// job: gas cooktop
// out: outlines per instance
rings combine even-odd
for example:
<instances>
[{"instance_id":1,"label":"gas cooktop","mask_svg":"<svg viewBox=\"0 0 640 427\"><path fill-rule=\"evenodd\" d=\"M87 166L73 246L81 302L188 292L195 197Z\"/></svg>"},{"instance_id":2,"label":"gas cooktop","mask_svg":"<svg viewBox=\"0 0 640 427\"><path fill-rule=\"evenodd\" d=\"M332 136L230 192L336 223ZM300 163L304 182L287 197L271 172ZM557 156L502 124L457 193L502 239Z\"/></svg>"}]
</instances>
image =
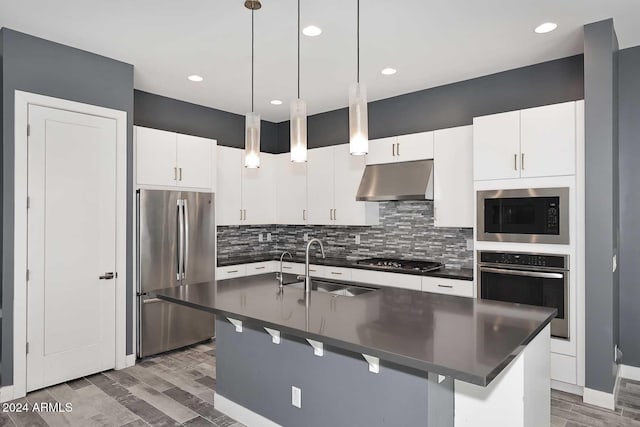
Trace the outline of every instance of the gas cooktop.
<instances>
[{"instance_id":1,"label":"gas cooktop","mask_svg":"<svg viewBox=\"0 0 640 427\"><path fill-rule=\"evenodd\" d=\"M438 270L444 267L444 264L439 262L414 260L406 260L387 258L369 258L357 261L357 264L364 265L369 267L390 270L428 272Z\"/></svg>"}]
</instances>

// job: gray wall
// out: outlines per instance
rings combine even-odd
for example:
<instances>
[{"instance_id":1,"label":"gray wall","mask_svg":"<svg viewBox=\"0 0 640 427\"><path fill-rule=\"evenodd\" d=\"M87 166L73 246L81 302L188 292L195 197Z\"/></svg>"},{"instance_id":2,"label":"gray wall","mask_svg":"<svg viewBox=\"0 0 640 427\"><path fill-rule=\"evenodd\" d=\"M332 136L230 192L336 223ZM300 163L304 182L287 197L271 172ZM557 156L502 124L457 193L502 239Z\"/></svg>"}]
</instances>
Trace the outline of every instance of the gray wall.
<instances>
[{"instance_id":1,"label":"gray wall","mask_svg":"<svg viewBox=\"0 0 640 427\"><path fill-rule=\"evenodd\" d=\"M638 195L640 186L640 122L640 46L619 51L619 150L620 204L620 230L621 228L619 259L620 277L620 345L624 354L622 364L640 367L640 342L638 331L640 324L640 311L637 306L640 299L640 199Z\"/></svg>"},{"instance_id":2,"label":"gray wall","mask_svg":"<svg viewBox=\"0 0 640 427\"><path fill-rule=\"evenodd\" d=\"M3 28L2 33L2 85L3 121L2 178L2 314L2 385L13 384L12 349L13 307L13 255L14 235L13 231L14 189L14 90L20 90L125 111L128 119L128 158L132 158L133 84L133 66L104 57ZM133 288L132 254L130 250L126 257L129 273L127 279L127 352L132 353L131 331L133 326L131 296ZM128 188L132 188L132 165L129 161L127 168ZM127 241L132 242L132 223L127 223ZM133 194L128 194L128 217L131 217L133 207L130 201Z\"/></svg>"},{"instance_id":3,"label":"gray wall","mask_svg":"<svg viewBox=\"0 0 640 427\"><path fill-rule=\"evenodd\" d=\"M612 20L611 19L584 26L585 117L586 183L586 275L585 279L586 295L586 387L610 393L613 391L615 379L615 365L613 349L618 342L618 301L618 272L612 273L612 257L617 254L619 233L617 216L618 212L617 125L617 58L618 44Z\"/></svg>"},{"instance_id":4,"label":"gray wall","mask_svg":"<svg viewBox=\"0 0 640 427\"><path fill-rule=\"evenodd\" d=\"M375 374L368 372L368 366L361 355L325 347L325 354L321 357L314 356L312 348L304 340L283 335L281 344L273 345L267 332L243 325L243 333L236 333L232 325L225 320L216 320L217 339L216 364L218 368L216 390L221 395L284 426L324 427L349 425L354 426L453 426L453 383L451 379L441 384L437 384L437 376L397 366L381 360L380 373ZM291 385L301 388L301 409L291 406Z\"/></svg>"},{"instance_id":5,"label":"gray wall","mask_svg":"<svg viewBox=\"0 0 640 427\"><path fill-rule=\"evenodd\" d=\"M240 148L244 148L244 140L245 120L244 116L153 94L141 91L135 89L134 96L134 124L141 126L215 139L219 145ZM262 120L261 127L261 151L270 153L275 152L277 143L277 124Z\"/></svg>"},{"instance_id":6,"label":"gray wall","mask_svg":"<svg viewBox=\"0 0 640 427\"><path fill-rule=\"evenodd\" d=\"M472 124L473 117L581 99L584 97L583 71L583 55L578 55L543 63L420 91L369 103L369 137L372 139ZM308 117L308 144L310 148L348 143L348 109L344 108ZM278 152L289 152L289 122L278 123Z\"/></svg>"}]
</instances>

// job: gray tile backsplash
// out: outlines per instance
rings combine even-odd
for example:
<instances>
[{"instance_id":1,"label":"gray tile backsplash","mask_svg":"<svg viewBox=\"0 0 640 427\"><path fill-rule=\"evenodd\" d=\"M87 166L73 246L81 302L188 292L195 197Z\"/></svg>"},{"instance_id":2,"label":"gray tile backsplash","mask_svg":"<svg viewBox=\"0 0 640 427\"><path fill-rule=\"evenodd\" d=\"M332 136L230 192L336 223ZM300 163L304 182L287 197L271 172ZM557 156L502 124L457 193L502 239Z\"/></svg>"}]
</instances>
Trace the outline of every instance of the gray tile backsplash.
<instances>
[{"instance_id":1,"label":"gray tile backsplash","mask_svg":"<svg viewBox=\"0 0 640 427\"><path fill-rule=\"evenodd\" d=\"M472 268L473 251L467 249L467 239L473 239L473 228L436 228L433 224L433 201L380 202L380 224L376 226L291 226L273 225L256 227L248 226L218 227L218 258L225 258L244 255L263 255L287 250L299 256L304 256L305 245L304 234L318 238L323 241L327 256L354 259L370 257L390 257L410 259L425 259L443 262L450 267ZM272 232L274 242L258 242L258 236L260 232L265 233ZM359 234L360 243L356 245L356 238Z\"/></svg>"}]
</instances>

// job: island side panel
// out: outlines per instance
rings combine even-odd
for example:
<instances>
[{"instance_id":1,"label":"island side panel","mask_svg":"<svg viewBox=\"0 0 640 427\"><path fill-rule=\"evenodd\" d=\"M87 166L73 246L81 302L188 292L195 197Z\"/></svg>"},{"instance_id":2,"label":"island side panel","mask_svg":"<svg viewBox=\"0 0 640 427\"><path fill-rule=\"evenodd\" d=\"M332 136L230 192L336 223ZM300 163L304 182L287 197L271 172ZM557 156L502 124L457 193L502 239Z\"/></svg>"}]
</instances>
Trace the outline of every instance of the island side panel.
<instances>
[{"instance_id":1,"label":"island side panel","mask_svg":"<svg viewBox=\"0 0 640 427\"><path fill-rule=\"evenodd\" d=\"M370 373L366 361L358 354L325 347L323 357L314 356L312 347L304 341L295 337L283 336L280 344L272 344L270 334L245 323L242 334L235 332L235 328L225 319L216 320L217 394L283 426L325 427L329 425L369 426L367 427L410 425L436 427L453 427L453 381L447 381L437 384L437 374L430 382L427 373L390 364L381 361L380 374ZM291 403L291 386L301 388L301 408L294 407ZM442 417L428 416L430 411L448 411ZM435 407L428 408L432 401Z\"/></svg>"}]
</instances>

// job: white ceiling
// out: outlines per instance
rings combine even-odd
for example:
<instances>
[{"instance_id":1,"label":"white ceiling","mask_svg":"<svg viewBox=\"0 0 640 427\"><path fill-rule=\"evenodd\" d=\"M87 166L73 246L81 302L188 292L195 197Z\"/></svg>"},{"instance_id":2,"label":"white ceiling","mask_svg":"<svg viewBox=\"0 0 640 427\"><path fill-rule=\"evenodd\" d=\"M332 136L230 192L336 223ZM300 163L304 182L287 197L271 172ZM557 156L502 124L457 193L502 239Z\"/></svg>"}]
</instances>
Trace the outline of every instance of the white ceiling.
<instances>
[{"instance_id":1,"label":"white ceiling","mask_svg":"<svg viewBox=\"0 0 640 427\"><path fill-rule=\"evenodd\" d=\"M571 55L582 52L582 25L613 16L621 48L640 45L640 0L361 0L361 81L367 84L370 101ZM135 87L141 90L242 114L250 110L250 12L244 8L241 0L0 0L0 25L130 63L135 66ZM346 106L348 86L355 80L355 32L356 0L302 0L302 25L315 24L323 29L323 34L317 38L302 37L302 98L307 101L310 115ZM288 102L296 96L296 0L263 0L263 8L255 13L256 46L255 109L265 120L282 121L288 118ZM560 27L554 32L543 35L534 34L533 28L544 21L556 21ZM380 71L384 66L399 69L395 76L381 76ZM191 74L203 75L203 83L192 83L185 78ZM275 97L285 103L278 107L268 104Z\"/></svg>"}]
</instances>

